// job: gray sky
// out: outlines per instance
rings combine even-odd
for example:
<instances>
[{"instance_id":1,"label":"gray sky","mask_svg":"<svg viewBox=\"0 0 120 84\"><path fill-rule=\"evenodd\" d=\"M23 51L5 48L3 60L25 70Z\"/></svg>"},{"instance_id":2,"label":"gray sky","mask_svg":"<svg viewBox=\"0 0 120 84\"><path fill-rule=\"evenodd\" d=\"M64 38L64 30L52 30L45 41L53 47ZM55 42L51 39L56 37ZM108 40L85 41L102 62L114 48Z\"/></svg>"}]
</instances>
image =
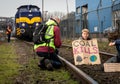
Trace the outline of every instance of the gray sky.
<instances>
[{"instance_id":1,"label":"gray sky","mask_svg":"<svg viewBox=\"0 0 120 84\"><path fill-rule=\"evenodd\" d=\"M28 4L37 5L39 8L40 6L41 12L42 10L42 3L41 5L42 1L43 0L0 0L0 17L10 17L14 16L17 10L17 9L19 6ZM66 0L44 0L44 11L52 12L57 11L67 13L67 11ZM68 0L68 4L69 12L75 11L75 0Z\"/></svg>"}]
</instances>

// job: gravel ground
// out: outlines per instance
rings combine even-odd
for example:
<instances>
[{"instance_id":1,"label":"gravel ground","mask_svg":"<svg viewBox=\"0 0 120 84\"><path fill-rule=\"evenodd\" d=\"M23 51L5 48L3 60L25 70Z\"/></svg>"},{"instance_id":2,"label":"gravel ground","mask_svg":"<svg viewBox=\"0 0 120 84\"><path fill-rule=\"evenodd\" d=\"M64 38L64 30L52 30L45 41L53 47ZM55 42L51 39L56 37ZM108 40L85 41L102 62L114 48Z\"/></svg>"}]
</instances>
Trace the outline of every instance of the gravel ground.
<instances>
[{"instance_id":1,"label":"gravel ground","mask_svg":"<svg viewBox=\"0 0 120 84\"><path fill-rule=\"evenodd\" d=\"M108 73L104 72L103 65L103 63L111 57L103 56L104 55L100 55L101 60L101 64L99 65L77 65L78 69L79 68L89 75L100 84L120 84L120 72L111 72L113 73L109 72L110 73L106 72ZM60 56L65 56L63 58L67 59L69 61L74 64L74 59L73 55L72 50L71 48L61 47L59 50Z\"/></svg>"},{"instance_id":2,"label":"gravel ground","mask_svg":"<svg viewBox=\"0 0 120 84\"><path fill-rule=\"evenodd\" d=\"M15 84L78 84L77 80L76 82L72 77L71 79L71 74L68 73L64 68L63 66L61 69L59 69L52 71L44 70L40 69L37 65L39 63L37 63L39 58L37 57L33 51L33 46L32 46L21 41L16 40L10 43L14 46L15 50L15 51L19 57L17 60L21 65L21 67L19 69L19 75L16 76L16 78L14 78Z\"/></svg>"},{"instance_id":3,"label":"gravel ground","mask_svg":"<svg viewBox=\"0 0 120 84\"><path fill-rule=\"evenodd\" d=\"M70 82L74 80L70 80L72 79L68 77L67 79L63 78L63 75L62 76L62 77L59 75L63 74L65 74L65 70L64 73L62 69L51 72L46 70L42 70L38 67L37 66L37 60L38 62L37 58L38 58L37 56L35 60L34 58L35 54L34 55L33 48L33 47L27 44L22 42L23 41L14 40L16 41L11 42L11 43L15 48L16 51L15 51L19 57L17 60L18 60L18 61L21 65L20 69L19 70L19 75L14 79L15 83L16 84L72 84L74 83ZM102 64L100 65L77 65L78 69L79 68L89 75L94 79L100 84L119 84L120 82L120 72L109 73L105 73L103 70L103 66L102 68L104 62L109 58L111 57L104 56L100 56ZM69 61L74 64L74 60L72 50L71 48L61 47L59 50L60 57L61 56L65 56L63 57ZM75 83L73 84L78 84L79 83ZM55 74L58 73L60 74Z\"/></svg>"}]
</instances>

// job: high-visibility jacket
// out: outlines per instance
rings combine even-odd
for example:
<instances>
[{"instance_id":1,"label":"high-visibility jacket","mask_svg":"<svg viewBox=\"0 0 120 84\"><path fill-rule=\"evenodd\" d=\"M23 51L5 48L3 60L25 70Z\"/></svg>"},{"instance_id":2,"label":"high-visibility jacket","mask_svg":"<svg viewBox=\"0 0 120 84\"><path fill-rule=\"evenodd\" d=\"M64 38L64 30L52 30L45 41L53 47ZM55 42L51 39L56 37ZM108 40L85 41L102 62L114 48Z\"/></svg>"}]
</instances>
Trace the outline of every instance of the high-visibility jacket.
<instances>
[{"instance_id":1,"label":"high-visibility jacket","mask_svg":"<svg viewBox=\"0 0 120 84\"><path fill-rule=\"evenodd\" d=\"M6 30L6 34L10 34L12 31L12 29L8 27Z\"/></svg>"},{"instance_id":2,"label":"high-visibility jacket","mask_svg":"<svg viewBox=\"0 0 120 84\"><path fill-rule=\"evenodd\" d=\"M50 42L48 43L36 44L34 45L34 49L36 49L41 46L45 46L52 47L54 49L55 49L54 40L54 26L57 25L55 21L51 20L49 20L45 23L49 26L48 27L46 31L45 36L46 39L50 39Z\"/></svg>"}]
</instances>

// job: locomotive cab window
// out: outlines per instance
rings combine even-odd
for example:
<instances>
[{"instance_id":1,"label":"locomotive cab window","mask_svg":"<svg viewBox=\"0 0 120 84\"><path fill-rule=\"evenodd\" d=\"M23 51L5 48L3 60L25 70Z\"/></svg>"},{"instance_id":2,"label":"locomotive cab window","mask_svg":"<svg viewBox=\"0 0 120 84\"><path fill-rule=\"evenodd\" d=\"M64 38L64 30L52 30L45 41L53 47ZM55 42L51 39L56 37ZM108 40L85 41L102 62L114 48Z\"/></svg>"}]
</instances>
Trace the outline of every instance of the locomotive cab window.
<instances>
[{"instance_id":1,"label":"locomotive cab window","mask_svg":"<svg viewBox=\"0 0 120 84\"><path fill-rule=\"evenodd\" d=\"M28 12L27 8L22 8L18 10L21 12Z\"/></svg>"},{"instance_id":2,"label":"locomotive cab window","mask_svg":"<svg viewBox=\"0 0 120 84\"><path fill-rule=\"evenodd\" d=\"M30 8L30 11L33 12L39 12L38 8Z\"/></svg>"}]
</instances>

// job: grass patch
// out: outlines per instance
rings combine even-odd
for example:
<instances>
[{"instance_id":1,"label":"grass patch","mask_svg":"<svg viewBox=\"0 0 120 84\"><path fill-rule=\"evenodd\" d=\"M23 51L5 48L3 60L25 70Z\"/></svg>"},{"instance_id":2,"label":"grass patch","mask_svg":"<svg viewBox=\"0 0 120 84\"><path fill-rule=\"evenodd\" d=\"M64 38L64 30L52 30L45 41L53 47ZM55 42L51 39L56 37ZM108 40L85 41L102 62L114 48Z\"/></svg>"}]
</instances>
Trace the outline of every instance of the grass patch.
<instances>
[{"instance_id":1,"label":"grass patch","mask_svg":"<svg viewBox=\"0 0 120 84\"><path fill-rule=\"evenodd\" d=\"M110 48L109 43L110 42L98 42L98 46L100 51L102 51L115 54L117 53L116 47L115 46L111 46Z\"/></svg>"},{"instance_id":2,"label":"grass patch","mask_svg":"<svg viewBox=\"0 0 120 84\"><path fill-rule=\"evenodd\" d=\"M42 83L49 84L49 83L52 84L52 83L55 84L61 83L62 84L78 84L78 82L72 79L70 73L63 68L61 69L53 70L55 71L41 70L37 65L37 63L38 59L30 59L28 69L27 67L24 73L27 73L28 76L27 76L29 80L25 80L30 82L26 82L29 83L35 84L37 80L38 81L41 82L42 80Z\"/></svg>"},{"instance_id":3,"label":"grass patch","mask_svg":"<svg viewBox=\"0 0 120 84\"><path fill-rule=\"evenodd\" d=\"M16 55L17 56L15 53L15 51L11 43L6 44L8 43L4 43L0 45L0 75L1 73L0 78L0 84L12 84L13 82L14 81L10 79L13 79L16 74L17 76L18 70L19 64L18 64L16 59L17 59Z\"/></svg>"}]
</instances>

